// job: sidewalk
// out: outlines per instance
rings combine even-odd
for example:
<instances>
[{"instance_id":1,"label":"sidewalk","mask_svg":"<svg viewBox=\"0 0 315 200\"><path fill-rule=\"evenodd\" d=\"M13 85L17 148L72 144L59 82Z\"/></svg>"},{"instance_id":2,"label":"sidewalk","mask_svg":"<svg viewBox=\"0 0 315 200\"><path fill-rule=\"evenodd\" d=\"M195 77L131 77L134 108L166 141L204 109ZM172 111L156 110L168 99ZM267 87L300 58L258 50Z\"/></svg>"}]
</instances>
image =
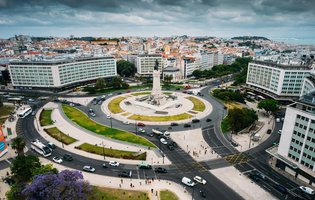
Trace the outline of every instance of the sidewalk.
<instances>
[{"instance_id":1,"label":"sidewalk","mask_svg":"<svg viewBox=\"0 0 315 200\"><path fill-rule=\"evenodd\" d=\"M89 153L73 148L76 146L78 146L85 142L91 144L96 144L100 146L104 143L104 147L122 150L138 152L147 152L147 158L145 162L149 164L156 165L162 165L163 158L158 154L154 151L140 146L131 144L129 145L125 143L120 143L102 136L96 134L88 131L85 131L68 121L64 118L61 110L59 110L58 105L51 102L42 107L48 109L53 109L52 116L52 120L55 121L54 125L39 128L39 132L41 136L50 141L61 148L63 148L68 151L87 157L100 160L104 160L104 156ZM66 134L78 140L72 144L68 145L63 145L58 141L48 135L43 129L50 127L57 127L61 131ZM114 158L106 157L106 160L114 160L121 163L128 164L138 164L143 161L137 160L131 160ZM35 127L39 126L39 117L41 110L39 110L36 115ZM164 165L172 164L166 157L164 160Z\"/></svg>"},{"instance_id":2,"label":"sidewalk","mask_svg":"<svg viewBox=\"0 0 315 200\"><path fill-rule=\"evenodd\" d=\"M156 195L156 191L165 190L170 190L178 196L180 200L190 200L191 198L190 194L188 193L182 185L176 183L171 181L161 180L154 180L146 184L144 179L135 179L119 178L100 175L94 174L92 173L82 172L85 180L89 181L91 185L93 185L111 188L133 190L147 191L149 195L151 200L156 200L160 199ZM54 163L52 164L56 167L59 171L63 170L68 169L61 165ZM43 164L53 163L43 158L40 159ZM151 189L153 189L153 193L151 193ZM129 186L132 184L134 187Z\"/></svg>"}]
</instances>

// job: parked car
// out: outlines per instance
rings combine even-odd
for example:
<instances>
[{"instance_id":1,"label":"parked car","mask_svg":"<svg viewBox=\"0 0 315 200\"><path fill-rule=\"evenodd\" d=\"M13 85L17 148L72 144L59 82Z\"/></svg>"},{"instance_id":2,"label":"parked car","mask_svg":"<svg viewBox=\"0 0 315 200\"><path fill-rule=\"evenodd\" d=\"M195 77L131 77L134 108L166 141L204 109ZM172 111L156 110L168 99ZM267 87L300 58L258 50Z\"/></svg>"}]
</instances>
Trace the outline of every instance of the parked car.
<instances>
[{"instance_id":1,"label":"parked car","mask_svg":"<svg viewBox=\"0 0 315 200\"><path fill-rule=\"evenodd\" d=\"M162 138L161 137L160 142L165 145L167 144L167 143L166 139Z\"/></svg>"},{"instance_id":2,"label":"parked car","mask_svg":"<svg viewBox=\"0 0 315 200\"><path fill-rule=\"evenodd\" d=\"M152 169L152 166L148 164L144 163L142 163L139 165L139 169Z\"/></svg>"},{"instance_id":3,"label":"parked car","mask_svg":"<svg viewBox=\"0 0 315 200\"><path fill-rule=\"evenodd\" d=\"M146 125L144 123L138 122L137 125L138 126L144 127Z\"/></svg>"},{"instance_id":4,"label":"parked car","mask_svg":"<svg viewBox=\"0 0 315 200\"><path fill-rule=\"evenodd\" d=\"M311 195L315 195L315 191L312 189L308 187L302 186L298 187L305 193Z\"/></svg>"},{"instance_id":5,"label":"parked car","mask_svg":"<svg viewBox=\"0 0 315 200\"><path fill-rule=\"evenodd\" d=\"M65 159L63 160L72 161L73 159L73 157L69 154L64 154L63 158Z\"/></svg>"},{"instance_id":6,"label":"parked car","mask_svg":"<svg viewBox=\"0 0 315 200\"><path fill-rule=\"evenodd\" d=\"M195 181L201 183L201 184L205 184L208 182L206 180L199 176L195 176L194 179Z\"/></svg>"},{"instance_id":7,"label":"parked car","mask_svg":"<svg viewBox=\"0 0 315 200\"><path fill-rule=\"evenodd\" d=\"M123 177L128 178L132 176L132 171L126 172L128 171L121 171L123 172L119 172L118 176L121 177Z\"/></svg>"},{"instance_id":8,"label":"parked car","mask_svg":"<svg viewBox=\"0 0 315 200\"><path fill-rule=\"evenodd\" d=\"M118 167L119 165L120 164L116 161L110 161L109 164L111 166Z\"/></svg>"},{"instance_id":9,"label":"parked car","mask_svg":"<svg viewBox=\"0 0 315 200\"><path fill-rule=\"evenodd\" d=\"M155 172L158 173L167 173L167 170L166 169L161 167L157 167L156 169L155 167Z\"/></svg>"},{"instance_id":10,"label":"parked car","mask_svg":"<svg viewBox=\"0 0 315 200\"><path fill-rule=\"evenodd\" d=\"M188 128L192 126L189 124L184 124L184 128Z\"/></svg>"},{"instance_id":11,"label":"parked car","mask_svg":"<svg viewBox=\"0 0 315 200\"><path fill-rule=\"evenodd\" d=\"M199 123L201 121L198 119L194 119L193 118L192 123Z\"/></svg>"},{"instance_id":12,"label":"parked car","mask_svg":"<svg viewBox=\"0 0 315 200\"><path fill-rule=\"evenodd\" d=\"M84 166L83 169L83 171L91 172L95 172L95 168L94 168L90 166Z\"/></svg>"},{"instance_id":13,"label":"parked car","mask_svg":"<svg viewBox=\"0 0 315 200\"><path fill-rule=\"evenodd\" d=\"M206 122L211 122L212 121L209 117L208 119L207 117Z\"/></svg>"},{"instance_id":14,"label":"parked car","mask_svg":"<svg viewBox=\"0 0 315 200\"><path fill-rule=\"evenodd\" d=\"M60 163L64 162L63 161L60 157L56 156L54 158L53 156L53 161L60 164Z\"/></svg>"},{"instance_id":15,"label":"parked car","mask_svg":"<svg viewBox=\"0 0 315 200\"><path fill-rule=\"evenodd\" d=\"M46 146L50 148L51 149L55 149L56 147L56 145L51 142L48 142Z\"/></svg>"}]
</instances>

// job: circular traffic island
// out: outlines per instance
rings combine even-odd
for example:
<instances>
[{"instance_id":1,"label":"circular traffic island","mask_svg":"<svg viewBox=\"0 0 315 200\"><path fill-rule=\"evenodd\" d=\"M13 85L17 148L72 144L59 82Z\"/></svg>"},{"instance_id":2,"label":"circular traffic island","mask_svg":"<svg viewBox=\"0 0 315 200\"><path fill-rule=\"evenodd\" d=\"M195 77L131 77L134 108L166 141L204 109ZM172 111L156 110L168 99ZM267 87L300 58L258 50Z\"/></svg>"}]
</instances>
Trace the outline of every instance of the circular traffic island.
<instances>
[{"instance_id":1,"label":"circular traffic island","mask_svg":"<svg viewBox=\"0 0 315 200\"><path fill-rule=\"evenodd\" d=\"M185 123L189 122L193 119L200 119L210 114L212 110L211 104L203 99L193 95L177 92L164 91L159 95L153 98L150 91L146 92L139 92L127 93L107 99L102 106L102 109L104 113L118 120L128 123L132 123L141 122L152 125L168 125L173 122L181 123Z\"/></svg>"}]
</instances>

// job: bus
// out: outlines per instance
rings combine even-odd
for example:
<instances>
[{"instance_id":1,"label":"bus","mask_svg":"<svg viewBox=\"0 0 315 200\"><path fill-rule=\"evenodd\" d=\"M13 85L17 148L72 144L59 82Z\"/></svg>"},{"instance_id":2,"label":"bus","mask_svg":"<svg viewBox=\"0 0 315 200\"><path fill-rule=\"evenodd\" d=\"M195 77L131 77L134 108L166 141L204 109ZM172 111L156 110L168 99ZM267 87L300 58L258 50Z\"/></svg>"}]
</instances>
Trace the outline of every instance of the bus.
<instances>
[{"instance_id":1,"label":"bus","mask_svg":"<svg viewBox=\"0 0 315 200\"><path fill-rule=\"evenodd\" d=\"M32 149L41 155L45 157L47 157L51 155L52 150L37 139L35 141L31 142L31 149Z\"/></svg>"},{"instance_id":2,"label":"bus","mask_svg":"<svg viewBox=\"0 0 315 200\"><path fill-rule=\"evenodd\" d=\"M26 108L26 109L22 111L17 114L19 118L24 118L30 114L32 113L32 109L29 107L30 108Z\"/></svg>"}]
</instances>

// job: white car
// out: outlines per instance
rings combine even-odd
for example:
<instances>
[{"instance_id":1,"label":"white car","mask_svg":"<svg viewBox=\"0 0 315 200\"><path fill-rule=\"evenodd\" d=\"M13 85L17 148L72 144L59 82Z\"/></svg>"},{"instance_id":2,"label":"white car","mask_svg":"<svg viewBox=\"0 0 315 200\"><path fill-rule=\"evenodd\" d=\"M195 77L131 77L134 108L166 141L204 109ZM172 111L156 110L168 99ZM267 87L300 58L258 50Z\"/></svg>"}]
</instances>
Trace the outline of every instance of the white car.
<instances>
[{"instance_id":1,"label":"white car","mask_svg":"<svg viewBox=\"0 0 315 200\"><path fill-rule=\"evenodd\" d=\"M60 164L60 163L64 162L63 161L60 157L56 156L54 158L53 156L53 161Z\"/></svg>"},{"instance_id":2,"label":"white car","mask_svg":"<svg viewBox=\"0 0 315 200\"><path fill-rule=\"evenodd\" d=\"M118 167L119 165L119 163L115 161L110 161L109 164L111 166Z\"/></svg>"},{"instance_id":3,"label":"white car","mask_svg":"<svg viewBox=\"0 0 315 200\"><path fill-rule=\"evenodd\" d=\"M298 187L305 193L309 194L310 195L315 195L315 191L312 189L308 187L302 186Z\"/></svg>"},{"instance_id":4,"label":"white car","mask_svg":"<svg viewBox=\"0 0 315 200\"><path fill-rule=\"evenodd\" d=\"M127 121L122 122L127 125L129 125L131 123Z\"/></svg>"},{"instance_id":5,"label":"white car","mask_svg":"<svg viewBox=\"0 0 315 200\"><path fill-rule=\"evenodd\" d=\"M206 180L199 176L195 176L194 179L195 181L202 184L206 184L208 182Z\"/></svg>"},{"instance_id":6,"label":"white car","mask_svg":"<svg viewBox=\"0 0 315 200\"><path fill-rule=\"evenodd\" d=\"M167 144L167 141L163 138L162 139L161 137L160 142L165 145Z\"/></svg>"},{"instance_id":7,"label":"white car","mask_svg":"<svg viewBox=\"0 0 315 200\"><path fill-rule=\"evenodd\" d=\"M141 133L145 133L146 131L144 129L140 128L137 130Z\"/></svg>"},{"instance_id":8,"label":"white car","mask_svg":"<svg viewBox=\"0 0 315 200\"><path fill-rule=\"evenodd\" d=\"M90 166L84 166L83 169L84 171L91 172L95 172L95 168L94 168Z\"/></svg>"},{"instance_id":9,"label":"white car","mask_svg":"<svg viewBox=\"0 0 315 200\"><path fill-rule=\"evenodd\" d=\"M278 133L279 134L281 135L282 131L283 130L279 130Z\"/></svg>"},{"instance_id":10,"label":"white car","mask_svg":"<svg viewBox=\"0 0 315 200\"><path fill-rule=\"evenodd\" d=\"M106 115L106 118L109 119L112 117L110 115Z\"/></svg>"}]
</instances>

